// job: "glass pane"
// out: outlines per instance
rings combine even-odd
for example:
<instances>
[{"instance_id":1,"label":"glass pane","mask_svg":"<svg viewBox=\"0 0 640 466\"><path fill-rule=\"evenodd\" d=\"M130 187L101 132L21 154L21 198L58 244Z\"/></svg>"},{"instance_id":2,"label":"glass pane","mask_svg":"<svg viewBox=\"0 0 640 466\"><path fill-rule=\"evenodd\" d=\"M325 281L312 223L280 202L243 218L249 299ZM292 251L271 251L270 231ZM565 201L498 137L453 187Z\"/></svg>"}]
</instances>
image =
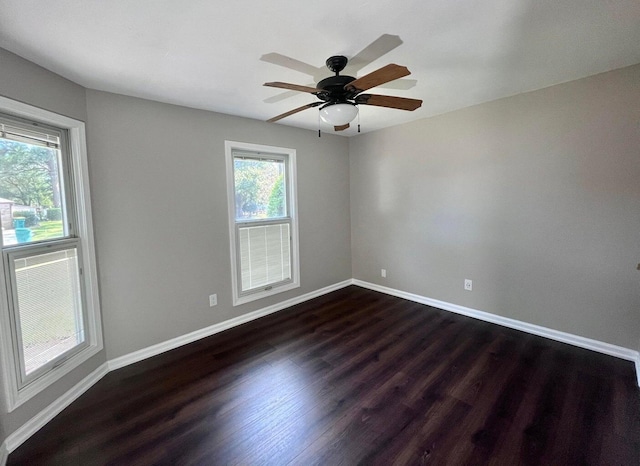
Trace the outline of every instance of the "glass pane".
<instances>
[{"instance_id":1,"label":"glass pane","mask_svg":"<svg viewBox=\"0 0 640 466\"><path fill-rule=\"evenodd\" d=\"M64 213L63 196L60 172L59 150L51 148L0 138L0 215L4 246L65 237L67 233L63 225Z\"/></svg>"},{"instance_id":2,"label":"glass pane","mask_svg":"<svg viewBox=\"0 0 640 466\"><path fill-rule=\"evenodd\" d=\"M286 196L285 163L281 160L264 160L234 157L235 208L237 221L259 219L280 218L286 216Z\"/></svg>"},{"instance_id":3,"label":"glass pane","mask_svg":"<svg viewBox=\"0 0 640 466\"><path fill-rule=\"evenodd\" d=\"M20 325L25 370L27 375L62 354L85 341L79 276L77 249L68 249L14 260L17 300L17 312Z\"/></svg>"},{"instance_id":4,"label":"glass pane","mask_svg":"<svg viewBox=\"0 0 640 466\"><path fill-rule=\"evenodd\" d=\"M239 229L241 271L241 290L245 291L290 279L291 275L290 250L290 224L284 224L248 227Z\"/></svg>"}]
</instances>

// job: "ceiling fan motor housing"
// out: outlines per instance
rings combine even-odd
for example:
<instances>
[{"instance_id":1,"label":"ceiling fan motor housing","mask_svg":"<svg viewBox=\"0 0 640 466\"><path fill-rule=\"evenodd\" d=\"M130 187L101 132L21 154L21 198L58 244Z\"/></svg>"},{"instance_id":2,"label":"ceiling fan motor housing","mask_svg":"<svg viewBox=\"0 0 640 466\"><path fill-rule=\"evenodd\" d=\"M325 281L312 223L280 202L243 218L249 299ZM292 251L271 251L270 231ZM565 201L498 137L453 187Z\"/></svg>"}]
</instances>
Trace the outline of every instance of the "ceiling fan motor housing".
<instances>
[{"instance_id":1,"label":"ceiling fan motor housing","mask_svg":"<svg viewBox=\"0 0 640 466\"><path fill-rule=\"evenodd\" d=\"M345 100L348 98L352 98L352 93L347 91L344 89L345 85L355 80L355 78L351 76L341 75L335 75L337 76L332 76L319 81L316 87L325 91L329 94L324 100L333 100L340 101Z\"/></svg>"},{"instance_id":2,"label":"ceiling fan motor housing","mask_svg":"<svg viewBox=\"0 0 640 466\"><path fill-rule=\"evenodd\" d=\"M332 56L326 60L326 64L327 68L337 74L324 79L318 82L316 87L325 91L317 94L318 98L327 102L336 103L346 102L354 97L354 93L345 90L345 85L355 80L355 77L344 75L339 75L339 72L343 70L348 62L348 59L344 56Z\"/></svg>"}]
</instances>

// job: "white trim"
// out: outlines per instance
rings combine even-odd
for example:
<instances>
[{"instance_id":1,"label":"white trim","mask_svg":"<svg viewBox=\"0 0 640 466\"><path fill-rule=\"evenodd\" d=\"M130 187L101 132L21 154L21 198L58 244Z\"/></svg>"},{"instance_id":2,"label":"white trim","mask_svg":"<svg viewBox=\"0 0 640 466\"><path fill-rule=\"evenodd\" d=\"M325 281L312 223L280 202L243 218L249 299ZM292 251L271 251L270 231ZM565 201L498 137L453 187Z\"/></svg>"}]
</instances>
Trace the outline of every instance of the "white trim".
<instances>
[{"instance_id":1,"label":"white trim","mask_svg":"<svg viewBox=\"0 0 640 466\"><path fill-rule=\"evenodd\" d=\"M17 448L96 383L109 372L176 348L231 328L315 298L351 285L353 280L349 279L323 288L255 311L191 333L131 353L104 363L63 395L10 435L0 447L0 460L2 459L3 447L5 452L5 462L8 454ZM0 466L4 466L4 462L0 461Z\"/></svg>"},{"instance_id":2,"label":"white trim","mask_svg":"<svg viewBox=\"0 0 640 466\"><path fill-rule=\"evenodd\" d=\"M3 442L0 446L0 466L5 466L8 458L8 450L6 444L6 442Z\"/></svg>"},{"instance_id":3,"label":"white trim","mask_svg":"<svg viewBox=\"0 0 640 466\"><path fill-rule=\"evenodd\" d=\"M296 288L300 287L300 272L297 197L297 176L296 153L295 149L240 142L225 140L225 149L228 217L229 230L233 307ZM239 269L237 254L235 203L235 193L233 181L234 177L233 166L233 150L237 150L264 154L285 155L288 163L287 176L288 176L287 199L291 229L290 233L292 238L290 255L291 259L291 282L280 286L275 286L271 289L240 296L238 279Z\"/></svg>"},{"instance_id":4,"label":"white trim","mask_svg":"<svg viewBox=\"0 0 640 466\"><path fill-rule=\"evenodd\" d=\"M507 327L572 345L627 360L635 361L638 380L640 387L640 352L631 349L556 330L536 325L478 310L414 294L356 279L352 279L353 284L361 287L391 295L459 314Z\"/></svg>"},{"instance_id":5,"label":"white trim","mask_svg":"<svg viewBox=\"0 0 640 466\"><path fill-rule=\"evenodd\" d=\"M74 184L76 189L75 196L76 209L80 218L76 226L81 240L84 271L83 275L86 289L86 304L89 310L97 310L97 312L88 312L88 327L92 333L91 337L95 339L95 346L101 350L103 346L103 334L101 324L100 304L96 257L89 180L86 137L84 122L79 128L69 128L71 149L71 154L79 154L80 156L71 158L72 170L75 176Z\"/></svg>"},{"instance_id":6,"label":"white trim","mask_svg":"<svg viewBox=\"0 0 640 466\"><path fill-rule=\"evenodd\" d=\"M111 360L103 364L67 392L9 436L0 446L0 466L4 466L9 453L13 451L96 383L109 372L143 360L233 327L349 286L354 285L417 302L500 325L603 353L634 361L640 387L640 352L617 346L526 323L461 306L386 287L356 279L349 279L323 288L223 322Z\"/></svg>"},{"instance_id":7,"label":"white trim","mask_svg":"<svg viewBox=\"0 0 640 466\"><path fill-rule=\"evenodd\" d=\"M14 350L11 340L11 335L5 330L11 328L7 311L9 303L4 286L0 286L1 292L0 307L4 308L0 314L0 338L0 348L2 352L0 363L8 411L10 412L98 353L103 349L103 340L101 324L100 309L91 209L85 129L84 122L0 96L0 110L15 116L45 123L60 128L67 129L69 133L70 157L74 179L69 181L75 192L76 212L83 261L82 265L87 309L87 320L86 333L89 346L46 374L18 391L18 379L14 364ZM4 267L0 267L0 283L6 283Z\"/></svg>"},{"instance_id":8,"label":"white trim","mask_svg":"<svg viewBox=\"0 0 640 466\"><path fill-rule=\"evenodd\" d=\"M109 372L107 363L103 363L99 367L77 384L56 400L28 421L17 430L7 437L5 441L7 452L12 452L51 420L74 401L83 394Z\"/></svg>"},{"instance_id":9,"label":"white trim","mask_svg":"<svg viewBox=\"0 0 640 466\"><path fill-rule=\"evenodd\" d=\"M297 297L227 320L222 322L172 339L128 354L108 361L109 370L114 370L143 360L201 339L248 322L298 304L329 293L348 286L352 284L352 280L349 279Z\"/></svg>"},{"instance_id":10,"label":"white trim","mask_svg":"<svg viewBox=\"0 0 640 466\"><path fill-rule=\"evenodd\" d=\"M63 377L100 352L101 348L91 345L65 361L65 363L55 368L49 372L23 388L17 394L15 388L11 394L14 404L9 407L9 412L20 406L55 382Z\"/></svg>"}]
</instances>

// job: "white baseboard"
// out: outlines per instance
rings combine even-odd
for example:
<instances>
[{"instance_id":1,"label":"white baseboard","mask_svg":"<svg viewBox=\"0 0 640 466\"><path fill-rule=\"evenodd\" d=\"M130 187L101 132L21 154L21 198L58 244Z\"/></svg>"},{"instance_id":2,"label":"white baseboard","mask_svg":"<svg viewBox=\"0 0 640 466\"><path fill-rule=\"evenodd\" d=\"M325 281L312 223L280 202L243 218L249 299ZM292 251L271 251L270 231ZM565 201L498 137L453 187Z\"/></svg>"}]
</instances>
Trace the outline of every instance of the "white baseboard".
<instances>
[{"instance_id":1,"label":"white baseboard","mask_svg":"<svg viewBox=\"0 0 640 466\"><path fill-rule=\"evenodd\" d=\"M109 372L198 340L222 331L276 312L348 286L352 284L353 280L349 279L323 288L255 311L167 341L160 343L108 361L102 365L84 379L10 435L0 446L0 466L5 466L8 455L28 439Z\"/></svg>"},{"instance_id":2,"label":"white baseboard","mask_svg":"<svg viewBox=\"0 0 640 466\"><path fill-rule=\"evenodd\" d=\"M17 430L7 437L5 441L7 453L12 452L51 420L58 414L84 393L108 373L107 363L104 363L42 411L28 421Z\"/></svg>"},{"instance_id":3,"label":"white baseboard","mask_svg":"<svg viewBox=\"0 0 640 466\"><path fill-rule=\"evenodd\" d=\"M234 327L301 303L348 286L352 284L352 280L350 279L339 283L269 306L237 317L163 342L125 355L108 361L109 371L114 370L143 360L201 339Z\"/></svg>"},{"instance_id":4,"label":"white baseboard","mask_svg":"<svg viewBox=\"0 0 640 466\"><path fill-rule=\"evenodd\" d=\"M211 326L134 352L111 360L103 364L67 392L9 436L0 446L0 466L5 466L9 454L17 448L91 387L110 371L123 367L209 336L337 290L353 284L358 286L478 319L599 352L635 362L636 372L640 387L640 352L626 348L531 324L485 312L386 287L356 279L350 279L255 311Z\"/></svg>"},{"instance_id":5,"label":"white baseboard","mask_svg":"<svg viewBox=\"0 0 640 466\"><path fill-rule=\"evenodd\" d=\"M352 279L353 284L358 286L434 307L481 320L554 340L631 361L635 361L638 380L640 387L640 352L631 349L548 328L478 310L414 294L356 279Z\"/></svg>"},{"instance_id":6,"label":"white baseboard","mask_svg":"<svg viewBox=\"0 0 640 466\"><path fill-rule=\"evenodd\" d=\"M5 466L8 458L8 451L6 446L6 442L3 442L0 446L0 466Z\"/></svg>"}]
</instances>

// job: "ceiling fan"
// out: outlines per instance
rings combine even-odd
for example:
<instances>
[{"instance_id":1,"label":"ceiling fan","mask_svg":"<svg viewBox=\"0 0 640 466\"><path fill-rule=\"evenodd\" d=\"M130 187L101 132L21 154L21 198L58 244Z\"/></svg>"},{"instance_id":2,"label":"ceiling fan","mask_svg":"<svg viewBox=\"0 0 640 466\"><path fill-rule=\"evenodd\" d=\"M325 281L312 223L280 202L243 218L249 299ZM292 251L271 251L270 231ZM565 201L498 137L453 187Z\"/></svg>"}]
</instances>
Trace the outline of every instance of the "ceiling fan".
<instances>
[{"instance_id":1,"label":"ceiling fan","mask_svg":"<svg viewBox=\"0 0 640 466\"><path fill-rule=\"evenodd\" d=\"M309 108L321 106L320 111L320 118L325 122L334 126L335 131L341 131L350 127L349 123L358 115L358 105L368 105L412 111L422 106L422 100L392 96L371 94L361 94L366 90L409 75L410 71L405 67L394 64L390 64L359 78L339 74L346 66L349 60L344 56L332 56L326 60L326 67L336 74L318 82L315 88L306 86L280 82L266 82L264 86L279 88L309 93L317 97L321 100L294 109L267 120L269 122L274 122Z\"/></svg>"}]
</instances>

